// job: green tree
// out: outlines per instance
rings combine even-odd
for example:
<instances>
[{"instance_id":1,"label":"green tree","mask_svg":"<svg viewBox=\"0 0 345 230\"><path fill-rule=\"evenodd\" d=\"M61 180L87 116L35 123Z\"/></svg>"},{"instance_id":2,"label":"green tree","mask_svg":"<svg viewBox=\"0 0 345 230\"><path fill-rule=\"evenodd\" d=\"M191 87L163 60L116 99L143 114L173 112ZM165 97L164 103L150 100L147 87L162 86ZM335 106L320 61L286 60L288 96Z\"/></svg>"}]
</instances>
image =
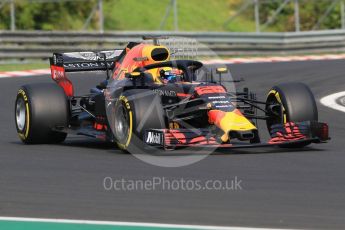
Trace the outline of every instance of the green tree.
<instances>
[{"instance_id":1,"label":"green tree","mask_svg":"<svg viewBox=\"0 0 345 230\"><path fill-rule=\"evenodd\" d=\"M300 16L301 30L312 30L314 26L318 23L318 21L324 14L330 6L334 3L333 7L329 14L320 24L319 29L335 29L340 27L340 0L299 0L300 10ZM276 31L295 31L294 2L295 1L290 0L290 1L277 16L273 22L269 27L272 28ZM260 4L260 19L261 25L268 21L272 17L274 13L285 0L264 0L259 0ZM253 1L251 0L229 0L231 8L239 9L246 1ZM242 17L249 17L254 20L254 11L253 7L250 7L243 13Z\"/></svg>"},{"instance_id":2,"label":"green tree","mask_svg":"<svg viewBox=\"0 0 345 230\"><path fill-rule=\"evenodd\" d=\"M86 19L97 2L96 0L85 1L51 2L43 2L45 3L23 0L15 0L16 18L16 27L20 30L79 30L83 25ZM0 10L0 29L9 29L10 25L10 6L6 2ZM96 21L95 19L90 22L90 27L93 28L97 27Z\"/></svg>"}]
</instances>

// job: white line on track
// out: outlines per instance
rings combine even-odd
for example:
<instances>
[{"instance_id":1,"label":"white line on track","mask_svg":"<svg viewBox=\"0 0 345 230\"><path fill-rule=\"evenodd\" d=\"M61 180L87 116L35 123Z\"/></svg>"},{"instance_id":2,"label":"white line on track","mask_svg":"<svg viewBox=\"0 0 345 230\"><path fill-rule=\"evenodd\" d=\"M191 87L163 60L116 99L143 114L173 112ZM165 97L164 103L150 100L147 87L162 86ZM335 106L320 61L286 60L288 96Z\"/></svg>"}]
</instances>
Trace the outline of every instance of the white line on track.
<instances>
[{"instance_id":1,"label":"white line on track","mask_svg":"<svg viewBox=\"0 0 345 230\"><path fill-rule=\"evenodd\" d=\"M122 226L142 227L163 228L191 229L208 230L289 230L287 229L265 228L236 227L215 226L193 225L186 225L172 224L152 223L130 222L108 221L102 221L84 220L62 219L50 219L17 217L0 217L0 221L7 221L30 222L35 222L54 223L75 224L98 225Z\"/></svg>"},{"instance_id":2,"label":"white line on track","mask_svg":"<svg viewBox=\"0 0 345 230\"><path fill-rule=\"evenodd\" d=\"M332 55L317 55L295 56L282 56L260 57L253 57L241 58L219 59L209 60L203 61L203 63L208 64L235 64L256 63L262 63L283 62L302 61L306 61L327 60L338 60L345 59L345 54L336 54Z\"/></svg>"},{"instance_id":3,"label":"white line on track","mask_svg":"<svg viewBox=\"0 0 345 230\"><path fill-rule=\"evenodd\" d=\"M40 69L36 70L32 70L20 71L16 71L0 72L0 78L15 77L23 77L28 76L43 75L50 74L50 69Z\"/></svg>"},{"instance_id":4,"label":"white line on track","mask_svg":"<svg viewBox=\"0 0 345 230\"><path fill-rule=\"evenodd\" d=\"M342 97L345 96L345 91L336 93L323 97L320 101L322 104L333 109L340 111L345 112L345 107L337 103L337 99Z\"/></svg>"},{"instance_id":5,"label":"white line on track","mask_svg":"<svg viewBox=\"0 0 345 230\"><path fill-rule=\"evenodd\" d=\"M35 70L30 70L27 72L38 74L50 74L51 72L51 70L49 69L39 69Z\"/></svg>"}]
</instances>

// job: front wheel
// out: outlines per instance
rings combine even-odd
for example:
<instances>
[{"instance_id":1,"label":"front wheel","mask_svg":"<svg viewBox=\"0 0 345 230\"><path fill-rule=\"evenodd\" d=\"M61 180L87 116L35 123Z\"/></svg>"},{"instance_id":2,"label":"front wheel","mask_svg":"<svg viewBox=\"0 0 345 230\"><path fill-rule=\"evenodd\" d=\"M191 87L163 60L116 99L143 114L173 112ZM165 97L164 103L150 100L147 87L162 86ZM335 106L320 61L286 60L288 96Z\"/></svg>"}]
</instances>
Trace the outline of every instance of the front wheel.
<instances>
[{"instance_id":1,"label":"front wheel","mask_svg":"<svg viewBox=\"0 0 345 230\"><path fill-rule=\"evenodd\" d=\"M150 90L142 89L134 89L123 92L119 99L115 104L112 116L113 116L112 128L116 143L122 149L132 153L139 153L143 151L145 146L143 138L144 138L145 130L150 129L162 129L166 128L166 120L160 97Z\"/></svg>"},{"instance_id":2,"label":"front wheel","mask_svg":"<svg viewBox=\"0 0 345 230\"><path fill-rule=\"evenodd\" d=\"M270 117L266 122L268 130L271 134L271 128L273 125L291 122L314 121L318 121L318 112L317 107L314 96L309 87L302 83L298 83L294 82L292 83L286 83L275 86L269 91L266 101L266 111L269 111L268 116ZM303 144L296 146L290 146L293 147L302 147L308 144ZM281 112L277 109L274 108L281 108Z\"/></svg>"}]
</instances>

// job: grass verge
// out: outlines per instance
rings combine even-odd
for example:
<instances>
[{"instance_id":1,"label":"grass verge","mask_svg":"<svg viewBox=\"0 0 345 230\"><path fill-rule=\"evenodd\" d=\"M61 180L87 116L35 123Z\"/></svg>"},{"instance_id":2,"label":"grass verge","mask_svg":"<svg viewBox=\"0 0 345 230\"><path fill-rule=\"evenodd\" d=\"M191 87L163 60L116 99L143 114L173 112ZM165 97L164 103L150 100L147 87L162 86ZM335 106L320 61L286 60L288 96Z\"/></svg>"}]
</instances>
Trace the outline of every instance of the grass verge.
<instances>
[{"instance_id":1,"label":"grass verge","mask_svg":"<svg viewBox=\"0 0 345 230\"><path fill-rule=\"evenodd\" d=\"M0 72L13 71L33 70L36 69L47 69L49 68L49 64L41 62L39 63L24 63L6 64L0 64Z\"/></svg>"}]
</instances>

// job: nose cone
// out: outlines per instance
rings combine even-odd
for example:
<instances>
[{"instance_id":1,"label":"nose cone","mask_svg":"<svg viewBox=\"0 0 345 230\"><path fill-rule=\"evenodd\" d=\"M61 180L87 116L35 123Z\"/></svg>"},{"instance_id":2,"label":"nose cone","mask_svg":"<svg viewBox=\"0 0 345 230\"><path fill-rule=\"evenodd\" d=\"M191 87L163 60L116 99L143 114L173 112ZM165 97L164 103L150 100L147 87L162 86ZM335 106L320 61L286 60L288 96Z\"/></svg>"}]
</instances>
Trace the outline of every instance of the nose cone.
<instances>
[{"instance_id":1,"label":"nose cone","mask_svg":"<svg viewBox=\"0 0 345 230\"><path fill-rule=\"evenodd\" d=\"M245 132L255 130L257 129L239 110L235 109L234 111L230 112L226 112L218 110L211 110L208 112L209 122L210 124L214 124L224 132L223 137L222 135L221 140L226 143L229 139L229 133L232 131Z\"/></svg>"}]
</instances>

